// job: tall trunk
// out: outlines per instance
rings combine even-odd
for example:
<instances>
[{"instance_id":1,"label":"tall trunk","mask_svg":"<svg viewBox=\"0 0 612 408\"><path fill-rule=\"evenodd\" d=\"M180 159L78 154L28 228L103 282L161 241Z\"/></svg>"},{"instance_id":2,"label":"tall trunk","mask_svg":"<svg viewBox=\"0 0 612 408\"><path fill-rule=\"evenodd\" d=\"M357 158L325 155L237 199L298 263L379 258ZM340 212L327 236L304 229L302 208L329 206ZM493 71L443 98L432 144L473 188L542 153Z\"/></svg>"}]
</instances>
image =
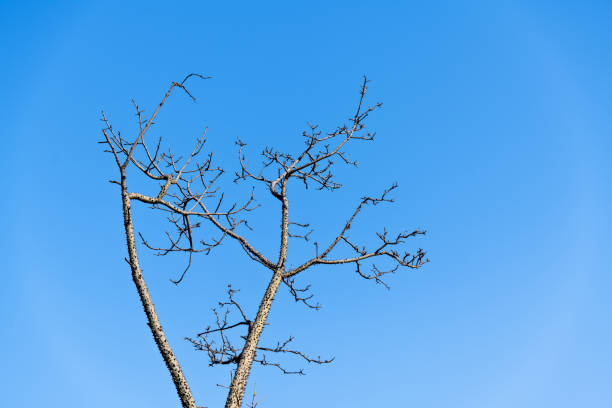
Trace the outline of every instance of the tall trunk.
<instances>
[{"instance_id":1,"label":"tall trunk","mask_svg":"<svg viewBox=\"0 0 612 408\"><path fill-rule=\"evenodd\" d=\"M256 318L250 329L245 345L241 354L237 369L233 377L225 408L239 408L241 407L244 394L252 363L256 355L256 350L261 333L263 329L273 301L276 293L282 281L282 269L278 269L274 274L269 284L262 300L260 304Z\"/></svg>"},{"instance_id":2,"label":"tall trunk","mask_svg":"<svg viewBox=\"0 0 612 408\"><path fill-rule=\"evenodd\" d=\"M166 338L165 334L161 325L141 270L139 266L135 243L134 232L131 214L131 206L126 184L125 179L125 174L122 174L121 180L124 223L129 256L129 261L132 273L132 278L136 287L148 321L148 325L152 333L157 346L171 375L183 408L196 408L196 405L187 382L179 364Z\"/></svg>"}]
</instances>

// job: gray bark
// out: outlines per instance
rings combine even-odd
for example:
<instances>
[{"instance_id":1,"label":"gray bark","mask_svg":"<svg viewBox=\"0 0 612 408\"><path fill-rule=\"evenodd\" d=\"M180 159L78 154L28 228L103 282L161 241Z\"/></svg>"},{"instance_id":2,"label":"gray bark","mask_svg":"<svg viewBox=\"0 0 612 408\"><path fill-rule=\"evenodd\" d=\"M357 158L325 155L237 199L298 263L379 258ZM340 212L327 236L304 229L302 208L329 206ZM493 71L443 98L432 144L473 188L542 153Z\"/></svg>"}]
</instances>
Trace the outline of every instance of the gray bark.
<instances>
[{"instance_id":1,"label":"gray bark","mask_svg":"<svg viewBox=\"0 0 612 408\"><path fill-rule=\"evenodd\" d=\"M136 286L142 304L147 317L147 323L153 335L156 344L170 373L183 408L197 408L191 392L191 391L180 366L167 340L156 311L147 286L142 274L139 264L135 241L133 224L131 214L131 205L126 183L124 171L122 168L121 180L123 211L125 231L133 282Z\"/></svg>"},{"instance_id":2,"label":"gray bark","mask_svg":"<svg viewBox=\"0 0 612 408\"><path fill-rule=\"evenodd\" d=\"M225 408L239 408L241 407L244 394L251 367L256 354L256 349L274 298L277 291L282 281L282 270L277 270L270 281L263 298L260 304L256 318L251 327L235 373L233 377Z\"/></svg>"}]
</instances>

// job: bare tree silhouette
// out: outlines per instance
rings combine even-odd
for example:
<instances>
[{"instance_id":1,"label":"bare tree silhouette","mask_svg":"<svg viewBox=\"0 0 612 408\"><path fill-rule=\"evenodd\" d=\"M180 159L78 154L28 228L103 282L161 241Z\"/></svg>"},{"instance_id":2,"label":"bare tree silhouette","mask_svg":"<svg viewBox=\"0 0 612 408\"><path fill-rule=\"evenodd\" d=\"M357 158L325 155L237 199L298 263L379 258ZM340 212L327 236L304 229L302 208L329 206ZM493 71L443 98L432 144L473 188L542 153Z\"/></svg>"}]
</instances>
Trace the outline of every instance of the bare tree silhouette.
<instances>
[{"instance_id":1,"label":"bare tree silhouette","mask_svg":"<svg viewBox=\"0 0 612 408\"><path fill-rule=\"evenodd\" d=\"M315 309L320 305L311 303L310 287L296 287L295 276L314 266L352 264L360 277L387 286L383 278L401 268L419 268L428 261L422 248L412 252L399 249L408 239L426 233L417 229L392 234L385 229L376 233L378 244L370 248L348 234L359 213L366 207L394 201L389 194L398 187L395 183L377 196L364 196L331 242L323 246L313 241L314 255L293 268L286 267L290 237L310 242L312 231L307 224L290 221L289 182L296 179L306 188L331 191L341 188L332 171L337 164L357 165L344 150L350 142L374 140L374 134L366 131L365 121L381 104L364 106L368 80L364 76L357 105L348 122L327 133L312 124L303 134L306 146L297 154L283 153L271 147L262 150L263 164L257 172L247 165L244 142L237 140L239 167L233 181L252 183L251 193L240 203L225 204L223 193L217 185L224 170L213 163L213 153L204 153L206 131L198 138L191 153L183 158L169 151L161 152L161 138L151 147L145 139L159 112L174 89L180 89L195 101L186 84L192 78L208 79L199 74L190 74L181 82L174 82L148 119L141 108L134 102L139 128L138 135L130 141L113 128L106 115L102 112L104 144L113 156L119 171L120 179L110 181L120 186L129 265L155 341L170 373L183 407L196 408L196 404L184 375L161 326L139 264L131 207L133 201L149 204L154 210L166 213L172 232L166 232L167 244L160 246L153 245L140 234L143 245L161 255L179 252L187 255L187 266L173 282L178 285L191 267L193 253L208 253L228 239L235 240L249 258L271 271L269 282L254 319L249 318L236 299L237 290L228 285L227 297L214 311L215 323L188 340L195 348L206 352L211 365L234 365L225 408L241 407L252 363L277 367L284 374L304 374L302 369L290 370L269 359L268 355L279 354L293 355L309 363L322 364L330 363L334 358L312 357L290 347L293 337L279 341L273 346L260 345L259 341L277 291L281 285L286 286L295 300ZM242 231L250 228L247 217L258 205L255 198L255 185L262 185L280 204L280 237L278 257L273 260L257 248L256 243L246 238ZM148 179L159 186L159 193L153 196L131 191L128 187L126 173L127 166L134 166ZM195 233L205 225L217 233L209 240L196 239ZM335 256L340 245L352 252L348 257ZM386 259L389 267L381 268L373 262L378 259ZM243 334L229 337L228 333L243 328ZM238 315L237 320L231 320L231 315Z\"/></svg>"}]
</instances>

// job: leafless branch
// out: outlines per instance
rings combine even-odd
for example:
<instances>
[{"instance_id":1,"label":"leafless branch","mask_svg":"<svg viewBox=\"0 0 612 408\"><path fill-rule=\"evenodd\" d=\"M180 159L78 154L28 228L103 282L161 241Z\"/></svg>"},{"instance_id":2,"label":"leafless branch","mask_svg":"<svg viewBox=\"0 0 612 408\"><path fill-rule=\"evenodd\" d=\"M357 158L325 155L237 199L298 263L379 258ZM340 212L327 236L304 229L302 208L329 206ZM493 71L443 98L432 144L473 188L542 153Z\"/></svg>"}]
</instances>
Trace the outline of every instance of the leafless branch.
<instances>
[{"instance_id":1,"label":"leafless branch","mask_svg":"<svg viewBox=\"0 0 612 408\"><path fill-rule=\"evenodd\" d=\"M356 142L373 140L376 134L366 130L366 120L381 104L365 105L368 81L364 76L355 110L345 122L326 132L310 122L302 135L305 145L296 153L287 153L270 146L263 149L259 168L252 166L247 159L246 143L237 138L238 169L234 174L234 182L250 183L250 194L237 202L229 202L218 185L225 170L214 163L212 152L205 153L207 129L196 138L192 151L183 156L162 148L161 136L149 144L148 133L172 91L178 87L191 99L196 100L186 85L191 78L210 78L197 74L189 74L180 82L173 82L149 118L142 107L133 101L139 131L132 139L126 138L114 128L104 112L102 116L105 151L111 154L119 170L121 178L110 182L121 187L128 246L134 279L146 309L159 347L172 374L184 407L194 408L195 404L176 361L159 325L138 265L131 221L131 202L141 202L166 215L169 227L162 244L151 242L139 234L142 244L159 256L177 253L187 256L186 266L172 283L179 284L190 270L194 253L210 254L212 250L228 240L235 241L248 257L272 272L266 291L253 319L235 299L237 291L228 286L228 300L220 303L213 311L215 323L188 340L197 349L207 352L210 365L228 365L235 368L230 374L231 381L226 408L240 408L252 362L276 367L286 374L303 374L303 370L287 370L278 362L269 360L268 355L294 355L309 363L328 364L334 359L312 358L300 351L288 348L294 337L270 347L260 345L259 340L277 290L283 283L295 300L313 309L319 309L320 305L311 301L313 295L309 284L303 287L296 286L296 275L318 265L353 265L358 276L389 287L382 278L403 268L418 269L428 261L423 250L407 251L404 245L412 238L425 234L425 230L415 229L391 233L386 228L372 236L376 244L367 243L349 233L362 211L368 206L375 207L382 203L392 203L391 193L398 187L395 183L377 196L365 196L341 226L337 235L325 246L319 246L319 241L314 241L314 257L288 268L289 238L295 238L310 242L314 231L309 224L292 221L290 214L290 193L295 181L306 189L333 191L343 187L334 174L337 164L357 167L358 162L351 157L350 148ZM255 197L256 186L264 187L271 195L270 200L280 204L280 239L277 259L266 256L249 237L253 229L248 218L260 205ZM138 174L157 187L152 195L128 190L126 169L131 164ZM198 238L206 226L213 232L205 232L206 239Z\"/></svg>"},{"instance_id":2,"label":"leafless branch","mask_svg":"<svg viewBox=\"0 0 612 408\"><path fill-rule=\"evenodd\" d=\"M302 288L297 288L295 285L295 279L288 277L283 279L284 284L285 283L294 299L297 302L301 302L309 308L317 310L321 308L321 305L318 303L314 304L310 303L310 299L314 296L312 293L309 293L311 286L310 284Z\"/></svg>"},{"instance_id":3,"label":"leafless branch","mask_svg":"<svg viewBox=\"0 0 612 408\"><path fill-rule=\"evenodd\" d=\"M220 309L212 309L215 316L215 327L208 326L205 330L197 334L196 338L185 337L196 349L207 352L210 366L218 365L237 364L241 361L242 347L234 346L229 334L230 330L243 326L247 327L247 336L250 331L253 323L247 316L243 309L235 299L235 295L238 291L228 285L227 294L229 300L217 303ZM257 350L264 352L289 354L297 356L309 363L324 364L331 363L334 359L313 358L300 351L287 348L288 344L294 340L290 336L287 340L277 343L275 347L268 347L258 346ZM261 357L257 357L253 360L262 365L274 366L286 374L304 374L302 369L295 371L284 369L280 363L269 361L264 353ZM232 311L237 311L240 315L240 320L230 323L229 319ZM245 334L237 337L246 340ZM216 335L216 339L212 339L212 335Z\"/></svg>"}]
</instances>

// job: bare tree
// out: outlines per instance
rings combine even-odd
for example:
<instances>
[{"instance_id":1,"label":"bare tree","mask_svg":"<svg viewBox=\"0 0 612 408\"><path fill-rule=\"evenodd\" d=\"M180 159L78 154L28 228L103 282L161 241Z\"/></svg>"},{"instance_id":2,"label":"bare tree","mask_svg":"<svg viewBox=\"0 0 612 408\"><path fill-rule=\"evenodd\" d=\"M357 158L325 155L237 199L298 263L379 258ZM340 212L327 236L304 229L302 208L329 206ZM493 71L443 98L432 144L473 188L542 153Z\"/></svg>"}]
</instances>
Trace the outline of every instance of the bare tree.
<instances>
[{"instance_id":1,"label":"bare tree","mask_svg":"<svg viewBox=\"0 0 612 408\"><path fill-rule=\"evenodd\" d=\"M160 152L161 138L151 147L145 139L160 110L174 89L182 89L191 99L196 100L186 87L187 81L195 77L206 78L197 74L190 74L181 83L174 81L150 117L145 117L143 110L134 102L140 132L130 141L113 128L106 115L102 112L104 143L119 168L120 179L110 181L120 186L129 265L155 341L170 373L183 407L195 408L196 404L181 368L165 336L139 265L131 207L133 201L149 204L155 210L165 212L173 232L166 232L167 245L154 246L141 235L143 245L162 255L179 252L187 255L187 266L174 283L180 283L191 266L193 253L208 253L227 239L236 241L248 257L270 271L269 283L253 320L236 301L237 290L228 285L226 301L219 302L219 308L213 310L216 319L214 327L208 327L193 338L187 338L195 348L207 352L211 365L229 365L233 367L225 408L241 407L250 370L254 362L275 367L287 374L303 374L302 370L288 370L266 356L274 354L293 355L309 363L324 364L334 360L309 356L290 347L293 336L272 346L260 345L260 338L277 291L281 285L286 286L294 299L312 308L318 308L319 304L312 304L308 286L303 288L295 286L295 276L319 265L352 264L360 277L387 286L382 277L402 267L416 269L428 261L422 248L412 253L400 249L407 239L426 233L418 229L392 234L386 230L376 233L378 243L370 248L348 234L358 215L365 207L393 201L389 194L398 186L394 184L377 196L364 196L345 221L334 239L324 246L313 243L314 255L293 267L288 267L287 259L290 237L309 241L312 232L307 224L290 221L290 180L298 180L304 187L331 191L341 188L332 171L338 163L356 166L357 162L351 160L345 150L350 141L373 141L375 134L365 131L365 121L381 104L364 106L368 80L364 77L357 106L348 122L325 134L312 124L303 134L306 146L296 155L285 153L270 147L262 151L263 161L261 168L256 172L249 168L245 155L245 142L237 141L239 166L234 182L251 182L250 194L242 203L224 204L224 195L216 185L225 170L213 164L213 153L203 154L206 131L197 140L191 153L183 159L170 151ZM258 206L255 197L256 186L263 186L280 205L280 237L278 257L272 260L242 233L250 228L246 216ZM128 189L126 169L132 165L145 177L159 186L158 195L145 195ZM217 233L211 240L196 240L195 234L204 224ZM348 256L337 256L338 248L342 246L352 254ZM386 259L387 268L382 268L373 263L377 259ZM231 312L239 316L237 320L230 320ZM243 328L243 334L229 335Z\"/></svg>"}]
</instances>

